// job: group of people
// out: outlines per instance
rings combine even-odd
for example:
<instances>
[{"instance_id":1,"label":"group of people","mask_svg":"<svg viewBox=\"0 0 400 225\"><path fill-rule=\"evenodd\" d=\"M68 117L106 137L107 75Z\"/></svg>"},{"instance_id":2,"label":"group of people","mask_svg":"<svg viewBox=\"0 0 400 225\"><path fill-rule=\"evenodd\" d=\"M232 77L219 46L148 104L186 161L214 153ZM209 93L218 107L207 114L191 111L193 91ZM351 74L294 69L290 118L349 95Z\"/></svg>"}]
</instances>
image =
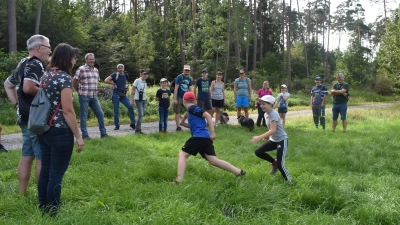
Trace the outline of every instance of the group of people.
<instances>
[{"instance_id":1,"label":"group of people","mask_svg":"<svg viewBox=\"0 0 400 225\"><path fill-rule=\"evenodd\" d=\"M79 67L73 76L72 69L76 63L79 50L65 43L59 43L52 52L49 39L42 35L34 35L27 40L28 56L22 59L15 70L4 83L5 90L9 99L15 106L17 113L17 121L21 129L23 142L22 153L18 168L19 193L25 196L30 177L33 162L36 158L35 176L38 187L39 206L46 213L57 214L59 208L63 176L68 168L74 147L74 139L77 144L76 152L81 152L84 148L84 139L90 139L86 126L89 106L97 117L101 138L108 136L104 123L104 114L97 98L97 86L100 78L98 69L94 67L95 59L93 52L85 55L85 64ZM196 80L193 93L191 89L192 81L189 76L190 66L184 65L183 72L176 77L173 93L168 88L168 80L163 77L160 81L160 88L156 94L156 99L159 103L159 132L166 133L170 106L170 96L173 94L173 108L175 113L176 131L181 131L183 126L190 128L192 136L185 144L179 154L177 178L171 183L176 184L182 182L186 167L186 159L191 155L201 154L210 164L231 172L240 178L247 173L216 157L213 142L216 136L212 122L212 114L216 112L215 125L226 122L226 114L221 113L221 108L226 104L225 89L222 79L222 72L217 72L215 80L210 81L207 69L202 70L202 77ZM284 129L284 115L287 111L287 100L289 96L286 85L281 85L281 91L276 102L269 88L267 80L258 92L257 105L261 119L256 122L260 127L262 117L269 131L251 139L252 144L262 140L268 141L256 149L255 155L271 163L271 175L279 169L284 178L291 184L290 176L283 163L287 149L287 135ZM138 134L142 134L141 125L146 103L146 95L148 70L144 69L140 71L140 77L134 82L128 99L128 76L124 71L124 64L117 64L117 71L106 78L105 82L113 86L112 100L114 107L114 130L120 129L119 116L119 101L128 108L130 117L130 127ZM30 104L40 88L44 89L52 104L50 114L56 113L50 129L42 135L37 135L28 130ZM335 131L339 113L343 122L343 131L347 130L346 114L349 86L344 81L344 77L341 73L337 75L338 83L333 86L331 93L334 97L332 130ZM248 117L248 107L252 95L251 80L245 77L244 70L240 70L239 75L234 84L234 93L238 116L244 107L245 116ZM318 128L318 118L321 118L321 124L324 129L324 110L327 90L320 82L321 78L316 77L316 84L311 93L311 101L315 123ZM78 92L80 108L80 130L77 122L72 100L74 88ZM277 149L276 159L265 153ZM136 104L139 116L136 122L133 108ZM187 111L182 118L181 112L182 105ZM2 144L0 150L7 151ZM273 109L278 106L278 113Z\"/></svg>"}]
</instances>

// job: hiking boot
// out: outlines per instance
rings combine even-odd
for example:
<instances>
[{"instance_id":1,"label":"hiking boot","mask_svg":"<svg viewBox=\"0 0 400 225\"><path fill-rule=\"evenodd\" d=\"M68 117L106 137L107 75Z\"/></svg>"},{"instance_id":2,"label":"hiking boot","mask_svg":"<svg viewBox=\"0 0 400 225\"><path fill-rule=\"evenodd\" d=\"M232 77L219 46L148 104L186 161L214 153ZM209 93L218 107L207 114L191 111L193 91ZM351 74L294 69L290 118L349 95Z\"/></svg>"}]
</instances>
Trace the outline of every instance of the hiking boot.
<instances>
[{"instance_id":1,"label":"hiking boot","mask_svg":"<svg viewBox=\"0 0 400 225\"><path fill-rule=\"evenodd\" d=\"M271 164L271 168L272 166L270 173L271 174L277 173L276 172L278 168L277 167L277 160L276 160L272 163Z\"/></svg>"},{"instance_id":2,"label":"hiking boot","mask_svg":"<svg viewBox=\"0 0 400 225\"><path fill-rule=\"evenodd\" d=\"M0 146L0 152L8 152L8 150L6 150L6 149L1 143Z\"/></svg>"},{"instance_id":3,"label":"hiking boot","mask_svg":"<svg viewBox=\"0 0 400 225\"><path fill-rule=\"evenodd\" d=\"M101 138L105 138L110 136L107 134L103 134L102 133Z\"/></svg>"},{"instance_id":4,"label":"hiking boot","mask_svg":"<svg viewBox=\"0 0 400 225\"><path fill-rule=\"evenodd\" d=\"M88 136L84 136L83 138L82 136L82 139L87 140L91 140L92 138Z\"/></svg>"},{"instance_id":5,"label":"hiking boot","mask_svg":"<svg viewBox=\"0 0 400 225\"><path fill-rule=\"evenodd\" d=\"M141 131L135 131L135 134L146 134Z\"/></svg>"},{"instance_id":6,"label":"hiking boot","mask_svg":"<svg viewBox=\"0 0 400 225\"><path fill-rule=\"evenodd\" d=\"M119 130L120 127L119 126L115 126L114 130Z\"/></svg>"},{"instance_id":7,"label":"hiking boot","mask_svg":"<svg viewBox=\"0 0 400 225\"><path fill-rule=\"evenodd\" d=\"M176 131L182 131L182 128L180 126L176 128Z\"/></svg>"},{"instance_id":8,"label":"hiking boot","mask_svg":"<svg viewBox=\"0 0 400 225\"><path fill-rule=\"evenodd\" d=\"M130 124L130 127L135 130L136 127L134 123Z\"/></svg>"}]
</instances>

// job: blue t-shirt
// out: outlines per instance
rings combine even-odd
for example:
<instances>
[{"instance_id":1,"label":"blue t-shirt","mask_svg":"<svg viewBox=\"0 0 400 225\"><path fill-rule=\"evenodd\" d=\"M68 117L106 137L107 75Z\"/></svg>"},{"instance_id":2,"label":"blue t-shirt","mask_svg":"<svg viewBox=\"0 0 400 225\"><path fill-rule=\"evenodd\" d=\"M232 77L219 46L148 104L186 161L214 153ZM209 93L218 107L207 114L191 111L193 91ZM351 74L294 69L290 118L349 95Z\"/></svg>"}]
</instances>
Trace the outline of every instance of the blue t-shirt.
<instances>
[{"instance_id":1,"label":"blue t-shirt","mask_svg":"<svg viewBox=\"0 0 400 225\"><path fill-rule=\"evenodd\" d=\"M178 75L176 79L176 83L174 83L179 85L178 91L178 95L177 98L183 98L183 95L188 91L190 86L192 86L192 81L189 76L186 76L181 74L179 75Z\"/></svg>"},{"instance_id":2,"label":"blue t-shirt","mask_svg":"<svg viewBox=\"0 0 400 225\"><path fill-rule=\"evenodd\" d=\"M119 74L118 79L116 79L117 75L117 73L113 73L112 75L111 73L111 77L114 83L116 84L117 88L116 87L113 91L113 93L124 92L125 92L126 88L126 83L128 79L128 76L125 72L124 75Z\"/></svg>"},{"instance_id":3,"label":"blue t-shirt","mask_svg":"<svg viewBox=\"0 0 400 225\"><path fill-rule=\"evenodd\" d=\"M170 98L171 94L170 90L166 89L167 90L162 90L161 88L157 90L156 95L156 96L159 100L159 107L165 108L163 109L166 110L171 106L170 105Z\"/></svg>"},{"instance_id":4,"label":"blue t-shirt","mask_svg":"<svg viewBox=\"0 0 400 225\"><path fill-rule=\"evenodd\" d=\"M199 100L203 100L207 101L210 100L210 92L209 94L210 86L211 82L209 78L204 79L202 78L198 78L196 82L196 86L198 87L198 91L197 98Z\"/></svg>"},{"instance_id":5,"label":"blue t-shirt","mask_svg":"<svg viewBox=\"0 0 400 225\"><path fill-rule=\"evenodd\" d=\"M210 138L210 134L208 130L206 128L206 120L203 116L204 110L199 107L195 105L193 105L188 108L188 122L192 136L192 137L209 138Z\"/></svg>"},{"instance_id":6,"label":"blue t-shirt","mask_svg":"<svg viewBox=\"0 0 400 225\"><path fill-rule=\"evenodd\" d=\"M311 96L313 97L312 102L313 105L319 105L321 104L324 97L324 96L328 94L327 88L323 85L318 85L320 86L314 86L311 91Z\"/></svg>"}]
</instances>

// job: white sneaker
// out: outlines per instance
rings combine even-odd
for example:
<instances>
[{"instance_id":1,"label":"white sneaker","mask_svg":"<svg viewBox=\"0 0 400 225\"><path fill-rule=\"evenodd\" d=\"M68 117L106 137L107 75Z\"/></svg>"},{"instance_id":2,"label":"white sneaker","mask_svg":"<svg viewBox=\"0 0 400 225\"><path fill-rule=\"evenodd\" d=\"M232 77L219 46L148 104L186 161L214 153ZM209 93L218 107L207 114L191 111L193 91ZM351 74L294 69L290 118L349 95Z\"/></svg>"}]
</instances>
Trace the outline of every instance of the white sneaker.
<instances>
[{"instance_id":1,"label":"white sneaker","mask_svg":"<svg viewBox=\"0 0 400 225\"><path fill-rule=\"evenodd\" d=\"M215 127L218 126L218 123L215 123L214 125Z\"/></svg>"}]
</instances>

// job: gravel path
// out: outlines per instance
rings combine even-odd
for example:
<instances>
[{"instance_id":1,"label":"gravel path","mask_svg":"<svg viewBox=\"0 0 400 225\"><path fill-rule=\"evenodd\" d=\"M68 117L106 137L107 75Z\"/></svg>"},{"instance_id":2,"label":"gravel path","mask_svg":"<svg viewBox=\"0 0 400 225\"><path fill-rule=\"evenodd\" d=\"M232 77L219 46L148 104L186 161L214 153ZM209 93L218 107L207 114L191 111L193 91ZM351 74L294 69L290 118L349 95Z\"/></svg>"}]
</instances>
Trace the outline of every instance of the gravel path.
<instances>
[{"instance_id":1,"label":"gravel path","mask_svg":"<svg viewBox=\"0 0 400 225\"><path fill-rule=\"evenodd\" d=\"M2 135L2 143L6 148L8 150L14 150L22 148L22 140L21 133L14 133L16 134ZM131 129L128 124L120 126L120 130L114 132L114 126L106 126L106 129L109 136L134 135L134 130ZM142 123L142 131L145 133L154 133L158 132L158 122L150 122L148 123ZM381 104L375 104L355 106L349 106L349 109L368 108L379 108L386 107L394 105L394 103L385 103ZM298 110L296 111L288 111L287 116L285 117L304 116L311 116L311 110ZM88 127L89 136L93 138L100 138L100 133L98 127ZM175 132L176 126L174 121L168 121L168 132ZM230 120L228 124L234 125L238 123L234 115L230 115ZM256 114L251 114L250 117L256 120L258 115ZM326 112L328 113L331 109L327 107ZM255 112L254 110L249 112Z\"/></svg>"}]
</instances>

